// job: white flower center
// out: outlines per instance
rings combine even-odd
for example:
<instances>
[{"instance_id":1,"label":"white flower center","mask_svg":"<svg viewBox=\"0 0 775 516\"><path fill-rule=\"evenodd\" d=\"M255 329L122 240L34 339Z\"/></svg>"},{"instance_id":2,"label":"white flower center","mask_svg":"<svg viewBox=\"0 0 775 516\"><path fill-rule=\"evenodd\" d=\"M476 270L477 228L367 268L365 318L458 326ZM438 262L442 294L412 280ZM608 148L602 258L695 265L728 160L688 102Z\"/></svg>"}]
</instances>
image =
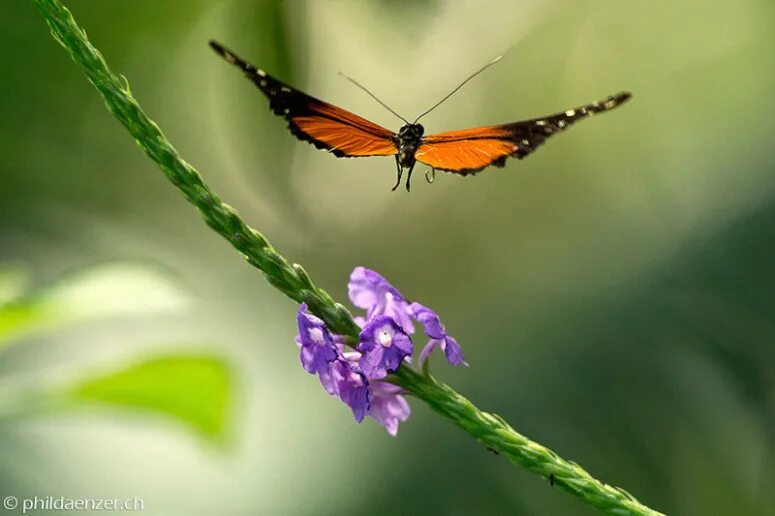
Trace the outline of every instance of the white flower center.
<instances>
[{"instance_id":1,"label":"white flower center","mask_svg":"<svg viewBox=\"0 0 775 516\"><path fill-rule=\"evenodd\" d=\"M324 344L325 341L323 332L321 328L317 327L313 327L308 330L309 337L314 343L319 345Z\"/></svg>"},{"instance_id":2,"label":"white flower center","mask_svg":"<svg viewBox=\"0 0 775 516\"><path fill-rule=\"evenodd\" d=\"M392 343L393 336L393 332L392 328L386 326L382 328L377 331L377 340L381 345L385 347L389 347Z\"/></svg>"}]
</instances>

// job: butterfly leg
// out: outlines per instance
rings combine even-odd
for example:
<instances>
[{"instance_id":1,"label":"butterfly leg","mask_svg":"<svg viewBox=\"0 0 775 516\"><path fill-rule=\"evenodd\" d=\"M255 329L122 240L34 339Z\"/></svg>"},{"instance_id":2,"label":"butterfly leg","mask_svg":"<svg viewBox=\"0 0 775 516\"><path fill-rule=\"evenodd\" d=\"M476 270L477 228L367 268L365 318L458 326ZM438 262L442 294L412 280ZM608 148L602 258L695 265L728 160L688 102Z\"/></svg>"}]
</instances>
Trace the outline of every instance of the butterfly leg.
<instances>
[{"instance_id":1,"label":"butterfly leg","mask_svg":"<svg viewBox=\"0 0 775 516\"><path fill-rule=\"evenodd\" d=\"M400 185L403 171L403 169L400 164L398 155L396 155L397 175L397 181L395 185L392 189L392 191L395 191L399 186Z\"/></svg>"},{"instance_id":2,"label":"butterfly leg","mask_svg":"<svg viewBox=\"0 0 775 516\"><path fill-rule=\"evenodd\" d=\"M410 183L413 170L415 164L412 164L409 168L406 183L406 189L409 193L410 189Z\"/></svg>"}]
</instances>

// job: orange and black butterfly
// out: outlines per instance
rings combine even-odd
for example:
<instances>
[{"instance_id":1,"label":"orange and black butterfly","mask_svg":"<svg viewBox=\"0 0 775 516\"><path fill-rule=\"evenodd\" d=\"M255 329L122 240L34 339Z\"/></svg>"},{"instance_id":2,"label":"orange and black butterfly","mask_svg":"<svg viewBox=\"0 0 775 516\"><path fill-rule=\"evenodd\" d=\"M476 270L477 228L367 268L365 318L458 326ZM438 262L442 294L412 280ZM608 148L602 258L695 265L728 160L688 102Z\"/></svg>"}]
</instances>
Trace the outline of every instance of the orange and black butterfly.
<instances>
[{"instance_id":1,"label":"orange and black butterfly","mask_svg":"<svg viewBox=\"0 0 775 516\"><path fill-rule=\"evenodd\" d=\"M399 115L357 82L346 77L406 123L397 134L348 111L310 96L283 83L249 63L215 41L211 41L210 46L226 60L241 69L269 99L271 111L287 119L290 132L301 140L306 141L339 157L396 156L397 180L394 190L399 186L404 169L408 169L406 187L409 191L412 171L418 161L431 167L431 175L437 170L463 175L474 174L491 165L503 167L507 157L523 158L538 148L549 137L564 130L574 123L591 115L613 109L630 98L632 94L625 92L610 96L606 99L545 117L505 124L453 131L424 136L424 128L418 121L459 89L470 80L500 59L496 59L470 76L449 94L411 123Z\"/></svg>"}]
</instances>

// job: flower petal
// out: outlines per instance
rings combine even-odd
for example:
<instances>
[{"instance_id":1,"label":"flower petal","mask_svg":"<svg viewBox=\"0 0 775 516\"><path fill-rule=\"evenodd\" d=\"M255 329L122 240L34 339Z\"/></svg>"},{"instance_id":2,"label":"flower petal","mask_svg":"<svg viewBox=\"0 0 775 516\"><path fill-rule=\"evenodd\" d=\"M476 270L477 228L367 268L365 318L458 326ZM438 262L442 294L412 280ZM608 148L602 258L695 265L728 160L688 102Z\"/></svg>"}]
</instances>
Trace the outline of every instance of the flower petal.
<instances>
[{"instance_id":1,"label":"flower petal","mask_svg":"<svg viewBox=\"0 0 775 516\"><path fill-rule=\"evenodd\" d=\"M370 385L371 401L368 415L385 427L389 434L394 436L398 433L399 422L407 420L411 412L409 405L405 399L401 394L404 392L401 388L385 382L377 381L373 381Z\"/></svg>"},{"instance_id":2,"label":"flower petal","mask_svg":"<svg viewBox=\"0 0 775 516\"><path fill-rule=\"evenodd\" d=\"M405 300L396 298L392 294L388 293L385 297L385 303L384 314L392 317L406 334L413 334L415 330L410 311L410 306Z\"/></svg>"},{"instance_id":3,"label":"flower petal","mask_svg":"<svg viewBox=\"0 0 775 516\"><path fill-rule=\"evenodd\" d=\"M409 337L395 321L392 317L383 315L374 317L369 321L360 334L360 341L357 349L363 353L359 363L361 371L370 379L383 378L388 372L397 370L403 359L413 353L413 346ZM386 332L390 334L388 339L380 340L380 336L387 337Z\"/></svg>"},{"instance_id":4,"label":"flower petal","mask_svg":"<svg viewBox=\"0 0 775 516\"><path fill-rule=\"evenodd\" d=\"M415 319L421 323L426 334L433 339L443 339L446 334L444 327L441 323L440 319L437 313L430 309L416 302L410 305L410 310Z\"/></svg>"},{"instance_id":5,"label":"flower petal","mask_svg":"<svg viewBox=\"0 0 775 516\"><path fill-rule=\"evenodd\" d=\"M315 374L326 371L329 363L336 359L337 354L332 335L322 320L307 312L307 305L302 302L297 315L298 334L297 340L300 344L300 360L305 370L311 374Z\"/></svg>"},{"instance_id":6,"label":"flower petal","mask_svg":"<svg viewBox=\"0 0 775 516\"><path fill-rule=\"evenodd\" d=\"M383 299L385 294L388 293L399 299L403 300L403 295L383 277L375 271L360 266L355 268L351 274L348 284L348 291L351 302L356 306L363 309L369 310Z\"/></svg>"},{"instance_id":7,"label":"flower petal","mask_svg":"<svg viewBox=\"0 0 775 516\"><path fill-rule=\"evenodd\" d=\"M402 360L405 355L400 349L394 346L385 349L381 366L381 368L384 372L384 375L380 372L378 377L384 377L389 372L397 370L400 365Z\"/></svg>"},{"instance_id":8,"label":"flower petal","mask_svg":"<svg viewBox=\"0 0 775 516\"><path fill-rule=\"evenodd\" d=\"M348 285L348 292L350 300L356 307L368 310L378 303L379 296L382 294L376 290L366 277L366 269L363 267L357 267L352 271Z\"/></svg>"},{"instance_id":9,"label":"flower petal","mask_svg":"<svg viewBox=\"0 0 775 516\"><path fill-rule=\"evenodd\" d=\"M349 297L354 305L367 311L368 318L370 319L376 316L387 315L395 319L404 331L410 334L414 332L414 327L412 323L409 304L397 289L390 284L387 280L375 271L362 267L356 267L351 274L348 286Z\"/></svg>"},{"instance_id":10,"label":"flower petal","mask_svg":"<svg viewBox=\"0 0 775 516\"><path fill-rule=\"evenodd\" d=\"M422 364L426 360L427 360L434 350L439 347L442 341L435 339L430 339L426 345L422 350L419 356L419 363Z\"/></svg>"},{"instance_id":11,"label":"flower petal","mask_svg":"<svg viewBox=\"0 0 775 516\"><path fill-rule=\"evenodd\" d=\"M441 347L449 363L453 365L467 364L463 356L462 351L456 340L447 334L444 326L441 322L437 313L421 304L414 302L410 307L413 316L421 323L426 334L431 339L423 349L420 354L419 360L421 363L427 359L436 347Z\"/></svg>"},{"instance_id":12,"label":"flower petal","mask_svg":"<svg viewBox=\"0 0 775 516\"><path fill-rule=\"evenodd\" d=\"M363 375L352 370L346 362L340 361L337 363L342 373L342 378L338 383L337 389L341 400L350 407L357 422L361 423L369 409L370 405L369 389L368 382Z\"/></svg>"},{"instance_id":13,"label":"flower petal","mask_svg":"<svg viewBox=\"0 0 775 516\"><path fill-rule=\"evenodd\" d=\"M376 346L372 349L364 352L358 363L361 370L368 378L374 378L386 375L380 371L384 371L383 360L385 352L385 348L381 346Z\"/></svg>"},{"instance_id":14,"label":"flower petal","mask_svg":"<svg viewBox=\"0 0 775 516\"><path fill-rule=\"evenodd\" d=\"M328 364L328 367L323 371L319 372L318 376L321 384L326 391L331 395L338 395L338 383L342 378L337 369L338 365L338 361L335 361Z\"/></svg>"},{"instance_id":15,"label":"flower petal","mask_svg":"<svg viewBox=\"0 0 775 516\"><path fill-rule=\"evenodd\" d=\"M462 364L468 367L468 364L465 360L461 349L457 342L453 337L448 336L443 340L442 348L449 363L453 365L458 365Z\"/></svg>"},{"instance_id":16,"label":"flower petal","mask_svg":"<svg viewBox=\"0 0 775 516\"><path fill-rule=\"evenodd\" d=\"M363 420L368 411L370 406L368 389L365 385L354 389L353 390L348 403L355 419L359 424Z\"/></svg>"},{"instance_id":17,"label":"flower petal","mask_svg":"<svg viewBox=\"0 0 775 516\"><path fill-rule=\"evenodd\" d=\"M392 342L392 346L400 351L403 356L411 356L414 350L412 341L410 337L405 333L401 332L397 332L393 337Z\"/></svg>"}]
</instances>

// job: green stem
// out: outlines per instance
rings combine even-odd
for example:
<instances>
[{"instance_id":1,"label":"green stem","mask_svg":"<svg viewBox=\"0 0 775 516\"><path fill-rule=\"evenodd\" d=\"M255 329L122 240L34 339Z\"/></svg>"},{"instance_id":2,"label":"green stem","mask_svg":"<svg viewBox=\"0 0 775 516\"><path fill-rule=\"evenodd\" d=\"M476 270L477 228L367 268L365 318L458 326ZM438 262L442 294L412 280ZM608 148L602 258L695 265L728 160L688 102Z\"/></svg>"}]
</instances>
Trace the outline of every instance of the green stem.
<instances>
[{"instance_id":1,"label":"green stem","mask_svg":"<svg viewBox=\"0 0 775 516\"><path fill-rule=\"evenodd\" d=\"M403 387L425 402L436 412L449 419L489 449L497 452L522 467L547 479L555 486L580 498L589 504L609 514L624 515L656 515L661 514L641 504L630 494L622 489L605 484L597 480L577 464L561 458L553 451L527 438L516 431L498 415L480 410L467 399L445 384L428 375L424 375L406 367L401 367L391 378L391 382Z\"/></svg>"},{"instance_id":2,"label":"green stem","mask_svg":"<svg viewBox=\"0 0 775 516\"><path fill-rule=\"evenodd\" d=\"M299 265L290 263L272 247L264 236L250 227L204 183L196 170L181 158L153 121L147 117L131 94L127 82L112 72L101 55L91 44L68 10L57 0L33 0L51 28L52 35L69 53L102 95L108 108L128 130L141 148L162 170L168 178L199 211L209 226L226 239L253 265L262 271L271 284L295 301L307 303L311 311L323 319L331 330L356 339L360 330L348 310L315 285ZM483 444L529 470L552 480L554 484L607 513L621 515L653 515L660 514L640 504L626 492L599 482L577 465L559 458L554 452L522 436L496 415L483 412L448 386L403 366L391 379L428 404L431 408L452 421Z\"/></svg>"}]
</instances>

